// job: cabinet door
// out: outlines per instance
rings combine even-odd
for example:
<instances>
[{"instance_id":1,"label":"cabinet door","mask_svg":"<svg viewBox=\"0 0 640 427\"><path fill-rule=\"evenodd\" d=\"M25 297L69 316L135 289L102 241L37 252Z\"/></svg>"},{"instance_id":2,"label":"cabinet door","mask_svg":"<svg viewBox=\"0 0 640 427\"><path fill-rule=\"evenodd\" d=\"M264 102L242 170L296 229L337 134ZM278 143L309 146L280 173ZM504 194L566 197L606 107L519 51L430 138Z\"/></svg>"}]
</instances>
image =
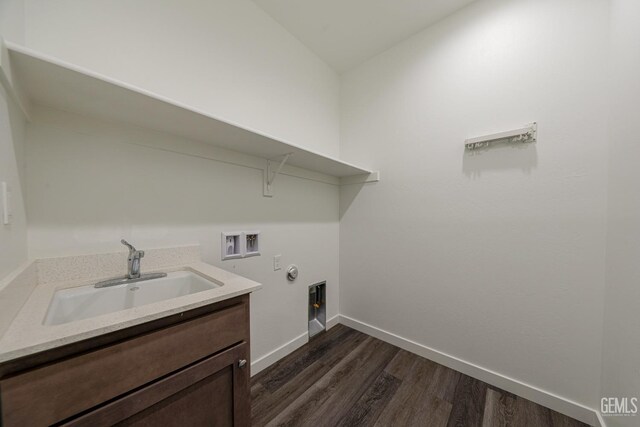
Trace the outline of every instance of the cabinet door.
<instances>
[{"instance_id":1,"label":"cabinet door","mask_svg":"<svg viewBox=\"0 0 640 427\"><path fill-rule=\"evenodd\" d=\"M126 426L213 426L217 427L236 426L249 426L250 419L249 366L240 362L248 360L248 345L243 343L196 363L117 400L67 422L65 426L109 426L113 425Z\"/></svg>"}]
</instances>

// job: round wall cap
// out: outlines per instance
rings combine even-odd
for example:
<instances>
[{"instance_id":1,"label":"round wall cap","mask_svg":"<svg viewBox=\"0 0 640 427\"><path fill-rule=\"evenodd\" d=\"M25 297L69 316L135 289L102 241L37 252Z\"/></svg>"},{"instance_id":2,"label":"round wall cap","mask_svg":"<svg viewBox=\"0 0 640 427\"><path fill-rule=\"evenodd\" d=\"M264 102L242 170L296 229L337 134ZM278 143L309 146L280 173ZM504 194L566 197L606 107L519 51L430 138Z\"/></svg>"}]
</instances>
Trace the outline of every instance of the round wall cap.
<instances>
[{"instance_id":1,"label":"round wall cap","mask_svg":"<svg viewBox=\"0 0 640 427\"><path fill-rule=\"evenodd\" d=\"M287 277L289 281L293 281L297 278L299 271L298 272L298 267L295 265L290 265L287 269Z\"/></svg>"}]
</instances>

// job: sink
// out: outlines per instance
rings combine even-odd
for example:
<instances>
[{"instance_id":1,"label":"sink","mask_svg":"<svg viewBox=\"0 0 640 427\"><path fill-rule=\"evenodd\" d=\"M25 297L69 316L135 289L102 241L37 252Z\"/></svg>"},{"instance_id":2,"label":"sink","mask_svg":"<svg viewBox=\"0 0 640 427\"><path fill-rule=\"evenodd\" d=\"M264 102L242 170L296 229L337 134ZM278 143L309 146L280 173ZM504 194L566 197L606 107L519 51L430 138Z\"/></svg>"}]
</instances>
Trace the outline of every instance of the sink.
<instances>
[{"instance_id":1,"label":"sink","mask_svg":"<svg viewBox=\"0 0 640 427\"><path fill-rule=\"evenodd\" d=\"M209 290L219 287L220 285L190 271L178 271L169 273L166 277L128 284L124 284L105 288L96 288L92 285L60 290L55 292L44 320L44 325L57 325L128 309Z\"/></svg>"}]
</instances>

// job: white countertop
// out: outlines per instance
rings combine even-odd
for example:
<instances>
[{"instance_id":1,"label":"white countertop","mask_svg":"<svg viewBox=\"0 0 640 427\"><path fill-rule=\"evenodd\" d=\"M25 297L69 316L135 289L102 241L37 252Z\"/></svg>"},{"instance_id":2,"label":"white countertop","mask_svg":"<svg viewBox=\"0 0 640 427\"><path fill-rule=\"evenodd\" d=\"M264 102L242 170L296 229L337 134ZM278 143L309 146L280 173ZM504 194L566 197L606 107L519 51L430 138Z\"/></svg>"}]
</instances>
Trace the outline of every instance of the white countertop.
<instances>
[{"instance_id":1,"label":"white countertop","mask_svg":"<svg viewBox=\"0 0 640 427\"><path fill-rule=\"evenodd\" d=\"M175 298L59 325L44 325L44 320L50 303L55 292L61 289L94 284L95 280L84 280L73 283L68 281L38 284L33 291L0 340L0 363L129 327L193 309L252 292L261 288L261 284L202 262L196 262L174 267L158 268L154 270L167 272L183 270L192 271L221 286L212 289Z\"/></svg>"}]
</instances>

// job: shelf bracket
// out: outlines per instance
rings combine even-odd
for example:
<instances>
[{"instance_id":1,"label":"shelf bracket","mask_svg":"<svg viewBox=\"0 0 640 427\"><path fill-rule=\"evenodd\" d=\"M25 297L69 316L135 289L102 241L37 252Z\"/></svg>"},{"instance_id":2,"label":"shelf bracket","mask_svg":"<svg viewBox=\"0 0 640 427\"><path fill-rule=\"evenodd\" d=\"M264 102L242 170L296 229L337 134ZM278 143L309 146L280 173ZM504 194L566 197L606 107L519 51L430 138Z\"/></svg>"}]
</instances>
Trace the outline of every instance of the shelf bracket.
<instances>
[{"instance_id":1,"label":"shelf bracket","mask_svg":"<svg viewBox=\"0 0 640 427\"><path fill-rule=\"evenodd\" d=\"M273 167L275 163L274 160L267 160L267 166L264 172L264 178L263 195L266 197L273 197L273 184L277 176L281 171L287 161L292 154L293 153L287 153L279 163L274 172Z\"/></svg>"}]
</instances>

